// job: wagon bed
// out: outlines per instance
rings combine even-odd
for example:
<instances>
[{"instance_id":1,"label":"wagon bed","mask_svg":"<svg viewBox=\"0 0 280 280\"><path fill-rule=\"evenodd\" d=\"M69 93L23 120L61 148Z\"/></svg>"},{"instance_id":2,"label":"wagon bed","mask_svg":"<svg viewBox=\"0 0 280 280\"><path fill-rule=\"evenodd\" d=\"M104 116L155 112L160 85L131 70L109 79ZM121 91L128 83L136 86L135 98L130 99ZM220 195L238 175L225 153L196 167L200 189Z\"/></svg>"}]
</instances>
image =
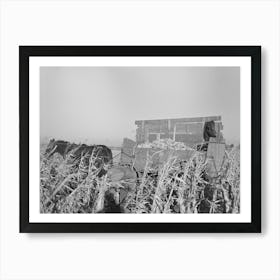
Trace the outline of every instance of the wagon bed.
<instances>
[{"instance_id":1,"label":"wagon bed","mask_svg":"<svg viewBox=\"0 0 280 280\"><path fill-rule=\"evenodd\" d=\"M179 161L185 161L191 158L197 150L193 149L181 150L170 149L150 148L146 148L138 147L136 142L125 137L121 151L120 164L125 165L133 166L136 170L140 172L144 171L147 164L148 164L150 169L156 169L165 163L169 157L173 157ZM211 177L215 177L222 167L224 162L225 152L225 145L224 141L220 142L213 138L211 138L208 147L207 151L202 152L205 156L205 160L208 160L208 173Z\"/></svg>"},{"instance_id":2,"label":"wagon bed","mask_svg":"<svg viewBox=\"0 0 280 280\"><path fill-rule=\"evenodd\" d=\"M180 161L184 161L188 159L193 155L194 151L173 150L171 149L164 150L157 148L135 148L133 152L125 150L122 151L121 156L121 164L134 166L137 171L143 171L148 163L149 167L153 169L158 167L165 163L170 156L175 157Z\"/></svg>"}]
</instances>

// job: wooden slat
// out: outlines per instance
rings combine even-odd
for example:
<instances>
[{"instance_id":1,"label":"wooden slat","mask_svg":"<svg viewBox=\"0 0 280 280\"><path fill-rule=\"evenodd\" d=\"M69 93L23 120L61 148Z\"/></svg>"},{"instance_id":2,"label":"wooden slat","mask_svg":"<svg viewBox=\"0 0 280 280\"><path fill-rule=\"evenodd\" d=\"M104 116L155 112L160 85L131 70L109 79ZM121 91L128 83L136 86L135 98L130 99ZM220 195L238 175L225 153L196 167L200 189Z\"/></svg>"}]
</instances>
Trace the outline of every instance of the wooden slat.
<instances>
[{"instance_id":1,"label":"wooden slat","mask_svg":"<svg viewBox=\"0 0 280 280\"><path fill-rule=\"evenodd\" d=\"M208 168L209 170L206 172L211 176L217 176L217 171L218 173L221 169L224 162L225 150L225 143L214 142L216 141L215 138L210 138L210 142L208 145L207 156L206 156L209 161Z\"/></svg>"},{"instance_id":2,"label":"wooden slat","mask_svg":"<svg viewBox=\"0 0 280 280\"><path fill-rule=\"evenodd\" d=\"M163 119L145 120L136 120L135 123L137 125L141 125L143 121L145 125L148 124L152 124L163 123L167 122L167 126L169 120L174 123L174 122L178 123L179 122L198 122L215 121L221 121L221 116L206 116L208 117L204 117L186 118L181 118L167 119Z\"/></svg>"}]
</instances>

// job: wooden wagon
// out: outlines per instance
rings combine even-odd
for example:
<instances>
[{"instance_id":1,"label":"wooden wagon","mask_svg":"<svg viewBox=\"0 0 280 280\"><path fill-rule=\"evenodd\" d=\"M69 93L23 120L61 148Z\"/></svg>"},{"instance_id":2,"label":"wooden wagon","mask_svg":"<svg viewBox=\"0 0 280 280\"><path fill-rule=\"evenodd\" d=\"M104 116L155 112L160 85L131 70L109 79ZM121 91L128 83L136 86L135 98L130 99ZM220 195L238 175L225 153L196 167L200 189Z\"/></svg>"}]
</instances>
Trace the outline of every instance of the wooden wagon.
<instances>
[{"instance_id":1,"label":"wooden wagon","mask_svg":"<svg viewBox=\"0 0 280 280\"><path fill-rule=\"evenodd\" d=\"M143 171L148 161L149 161L149 168L157 168L165 162L170 156L174 156L180 161L184 161L190 158L197 150L197 146L204 144L203 134L204 122L215 121L216 138L210 138L206 151L204 151L205 157L209 162L209 166L208 171L209 175L214 177L221 168L223 164L225 151L225 142L221 131L223 127L220 116L211 116L213 117L190 118L171 119L151 120L142 120L134 122L137 126L136 135L136 141L126 138L124 139L121 151L120 164L132 166L138 171ZM172 139L172 141L182 143L185 145L186 149L172 149L168 148L164 149L155 147L150 147L152 142L162 139Z\"/></svg>"}]
</instances>

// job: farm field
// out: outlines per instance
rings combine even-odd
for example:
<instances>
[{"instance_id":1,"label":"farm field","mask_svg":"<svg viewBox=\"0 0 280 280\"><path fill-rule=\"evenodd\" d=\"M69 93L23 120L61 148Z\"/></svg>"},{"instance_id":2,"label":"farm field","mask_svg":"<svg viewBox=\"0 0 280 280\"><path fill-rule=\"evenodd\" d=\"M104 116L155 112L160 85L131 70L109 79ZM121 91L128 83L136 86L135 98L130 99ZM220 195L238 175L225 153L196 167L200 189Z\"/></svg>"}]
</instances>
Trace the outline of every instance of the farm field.
<instances>
[{"instance_id":1,"label":"farm field","mask_svg":"<svg viewBox=\"0 0 280 280\"><path fill-rule=\"evenodd\" d=\"M46 143L41 142L40 167L40 213L46 213L172 213L176 214L183 213L240 213L240 81L240 71L239 67L177 66L146 66L62 67L46 67L41 69L40 106L40 136ZM86 106L76 107L82 101Z\"/></svg>"},{"instance_id":2,"label":"farm field","mask_svg":"<svg viewBox=\"0 0 280 280\"><path fill-rule=\"evenodd\" d=\"M87 159L82 157L75 164L71 164L58 153L49 158L44 155L45 145L41 145L40 172L40 213L47 213L150 213L240 213L240 147L232 147L226 151L223 166L218 175L214 178L207 177L207 160L205 160L205 153L194 151L191 157L183 162L171 153L164 163L156 168L152 167L152 159L148 158L143 172L137 172L135 178L114 181L108 176L99 177L94 162L94 158L89 154ZM130 168L120 165L117 156L120 151L113 151L113 168ZM110 170L111 166L105 167Z\"/></svg>"}]
</instances>

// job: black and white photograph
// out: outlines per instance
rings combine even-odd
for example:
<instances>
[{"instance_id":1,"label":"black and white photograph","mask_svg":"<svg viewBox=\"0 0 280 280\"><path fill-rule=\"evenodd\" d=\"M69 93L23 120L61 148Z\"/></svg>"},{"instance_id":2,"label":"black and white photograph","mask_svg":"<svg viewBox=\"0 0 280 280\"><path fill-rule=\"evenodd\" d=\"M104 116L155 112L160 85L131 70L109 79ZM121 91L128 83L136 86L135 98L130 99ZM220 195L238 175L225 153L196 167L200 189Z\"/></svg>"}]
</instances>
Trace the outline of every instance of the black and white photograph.
<instances>
[{"instance_id":1,"label":"black and white photograph","mask_svg":"<svg viewBox=\"0 0 280 280\"><path fill-rule=\"evenodd\" d=\"M259 154L259 138L258 105L259 99L258 69L260 47L68 47L32 47L24 46L20 48L21 66L20 84L21 120L21 227L24 232L27 225L39 231L118 232L148 232L259 231L260 187L256 173Z\"/></svg>"},{"instance_id":2,"label":"black and white photograph","mask_svg":"<svg viewBox=\"0 0 280 280\"><path fill-rule=\"evenodd\" d=\"M124 213L151 214L156 213L191 214L240 213L240 67L40 67L40 213Z\"/></svg>"}]
</instances>

